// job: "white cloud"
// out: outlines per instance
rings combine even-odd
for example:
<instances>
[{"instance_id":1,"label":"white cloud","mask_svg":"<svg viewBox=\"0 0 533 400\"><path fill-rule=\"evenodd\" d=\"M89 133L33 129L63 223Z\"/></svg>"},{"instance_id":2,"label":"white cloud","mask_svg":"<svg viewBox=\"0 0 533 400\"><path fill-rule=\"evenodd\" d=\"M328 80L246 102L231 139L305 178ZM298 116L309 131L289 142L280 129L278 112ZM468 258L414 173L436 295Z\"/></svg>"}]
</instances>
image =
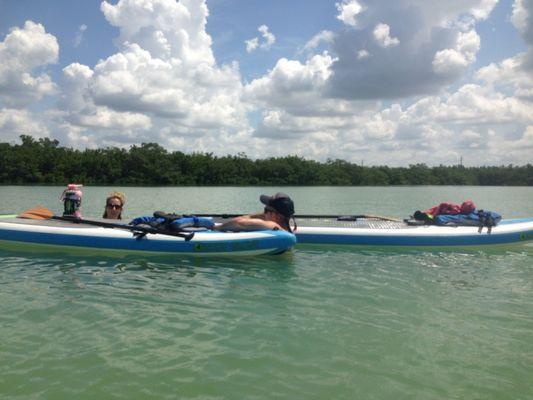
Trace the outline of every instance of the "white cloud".
<instances>
[{"instance_id":1,"label":"white cloud","mask_svg":"<svg viewBox=\"0 0 533 400\"><path fill-rule=\"evenodd\" d=\"M332 31L324 30L314 36L304 45L303 50L306 51L311 51L315 49L322 43L324 43L329 44L333 42L335 35Z\"/></svg>"},{"instance_id":2,"label":"white cloud","mask_svg":"<svg viewBox=\"0 0 533 400\"><path fill-rule=\"evenodd\" d=\"M498 4L498 0L481 0L478 4L474 4L470 10L470 13L478 20L483 20L487 19L494 8Z\"/></svg>"},{"instance_id":3,"label":"white cloud","mask_svg":"<svg viewBox=\"0 0 533 400\"><path fill-rule=\"evenodd\" d=\"M533 125L528 125L525 129L521 137L516 142L512 143L510 144L517 149L522 150L531 151L532 148L533 150Z\"/></svg>"},{"instance_id":4,"label":"white cloud","mask_svg":"<svg viewBox=\"0 0 533 400\"><path fill-rule=\"evenodd\" d=\"M443 27L465 23L469 26L477 21L483 20L489 17L490 14L498 2L498 0L448 0L443 2L439 1L417 0L408 0L403 3L409 6L413 6L420 11L424 19L428 22L428 26L439 26Z\"/></svg>"},{"instance_id":5,"label":"white cloud","mask_svg":"<svg viewBox=\"0 0 533 400\"><path fill-rule=\"evenodd\" d=\"M497 64L493 63L477 71L475 78L487 84L503 90L511 90L514 96L526 100L533 101L533 75L527 66L527 53L522 53L510 58L506 59Z\"/></svg>"},{"instance_id":6,"label":"white cloud","mask_svg":"<svg viewBox=\"0 0 533 400\"><path fill-rule=\"evenodd\" d=\"M528 47L525 57L522 64L521 68L525 70L530 74L533 74L533 0L515 0L513 7L513 12L511 20L522 36Z\"/></svg>"},{"instance_id":7,"label":"white cloud","mask_svg":"<svg viewBox=\"0 0 533 400\"><path fill-rule=\"evenodd\" d=\"M475 57L480 47L480 38L474 30L472 30L465 33L459 33L456 42L455 47L438 51L433 60L433 68L436 73L446 75L460 75L466 67L475 61Z\"/></svg>"},{"instance_id":8,"label":"white cloud","mask_svg":"<svg viewBox=\"0 0 533 400\"><path fill-rule=\"evenodd\" d=\"M245 99L259 106L272 107L278 107L290 109L295 113L309 113L318 112L317 103L322 97L321 91L331 72L329 68L334 60L328 53L315 55L304 64L298 61L281 58L273 69L264 77L254 80L245 87ZM332 100L332 103L338 104L337 101Z\"/></svg>"},{"instance_id":9,"label":"white cloud","mask_svg":"<svg viewBox=\"0 0 533 400\"><path fill-rule=\"evenodd\" d=\"M0 44L0 101L11 107L23 107L34 101L40 100L45 95L53 94L55 90L55 85L49 75L43 72L32 75L36 69L57 62L59 49L57 41L53 35L46 33L44 27L31 21L26 21L23 28L14 27Z\"/></svg>"},{"instance_id":10,"label":"white cloud","mask_svg":"<svg viewBox=\"0 0 533 400\"><path fill-rule=\"evenodd\" d=\"M276 40L275 36L270 32L268 26L264 24L260 26L259 25L258 30L261 34L262 39L263 39L261 43L259 43L259 38L257 37L245 41L246 47L247 52L249 53L257 49L265 50L269 50Z\"/></svg>"},{"instance_id":11,"label":"white cloud","mask_svg":"<svg viewBox=\"0 0 533 400\"><path fill-rule=\"evenodd\" d=\"M433 67L435 72L439 74L448 74L460 72L467 64L465 58L457 50L453 49L444 49L446 50L441 50L436 53L433 62Z\"/></svg>"},{"instance_id":12,"label":"white cloud","mask_svg":"<svg viewBox=\"0 0 533 400\"><path fill-rule=\"evenodd\" d=\"M189 137L185 142L191 150L201 148L199 143L212 143L221 149L237 137L243 142L242 135L249 131L246 116L249 106L241 102L242 86L238 63L218 66L211 50L211 37L204 31L208 12L205 1L181 2L166 0L120 0L115 6L103 1L101 8L107 20L121 31L116 43L120 51L90 67L75 62L63 69L62 91L59 105L63 111L61 129L65 138L107 145L135 143L152 140L162 143L180 143L183 137ZM268 28L259 27L265 38L265 44L271 45L275 39L269 35Z\"/></svg>"},{"instance_id":13,"label":"white cloud","mask_svg":"<svg viewBox=\"0 0 533 400\"><path fill-rule=\"evenodd\" d=\"M268 26L264 25L261 25L258 29L261 34L265 42L260 45L261 48L267 50L275 43L276 39L274 35L270 32Z\"/></svg>"},{"instance_id":14,"label":"white cloud","mask_svg":"<svg viewBox=\"0 0 533 400\"><path fill-rule=\"evenodd\" d=\"M336 18L340 20L345 24L354 27L358 25L357 16L362 13L366 9L356 0L344 0L340 3L336 3L336 7L339 13Z\"/></svg>"},{"instance_id":15,"label":"white cloud","mask_svg":"<svg viewBox=\"0 0 533 400\"><path fill-rule=\"evenodd\" d=\"M135 43L148 52L155 58L175 58L185 65L192 67L204 63L214 65L214 58L211 48L212 41L205 29L209 12L205 1L144 0L120 0L114 6L104 0L101 5L101 9L110 24L119 28L121 34L117 40L119 46L125 43Z\"/></svg>"},{"instance_id":16,"label":"white cloud","mask_svg":"<svg viewBox=\"0 0 533 400\"><path fill-rule=\"evenodd\" d=\"M529 11L527 8L527 0L515 0L513 6L513 10L511 20L515 27L524 35L527 31L529 26L528 21L530 17Z\"/></svg>"},{"instance_id":17,"label":"white cloud","mask_svg":"<svg viewBox=\"0 0 533 400\"><path fill-rule=\"evenodd\" d=\"M357 28L334 33L333 50L337 57L328 52L312 56L305 62L281 59L268 74L251 82L245 89L246 99L264 111L254 134L259 139L270 138L269 147L273 153L284 154L289 146L295 152L322 159L329 157L356 160L372 157L372 164L402 165L418 162L433 164L454 162L462 155L468 155L470 164L484 164L508 162L523 163L531 161L528 152L510 144L522 143L530 137L516 134L532 123L530 103L497 90L497 84L487 86L468 84L451 93L441 91L449 84L458 81L475 59L480 47L480 39L475 29L475 21L487 18L494 6L492 1L445 2L436 4L434 10L425 2L402 0L398 3L368 9L367 19L361 19ZM524 93L526 77L513 75L513 71L503 71L503 67L493 66L491 72L477 72L478 79L492 77L501 85L503 74ZM426 92L434 95L404 100L403 108L398 102L382 110L379 99L394 97L404 98ZM402 24L383 25L375 32L382 20L391 21L401 20ZM504 155L499 149L505 142L513 150ZM307 48L319 43L317 35ZM432 10L440 17L431 19ZM430 18L419 19L426 12Z\"/></svg>"},{"instance_id":18,"label":"white cloud","mask_svg":"<svg viewBox=\"0 0 533 400\"><path fill-rule=\"evenodd\" d=\"M80 112L86 107L90 95L88 91L89 84L93 75L93 71L87 66L77 63L73 63L63 69L63 80L61 83L62 92L59 101L60 109L72 112Z\"/></svg>"},{"instance_id":19,"label":"white cloud","mask_svg":"<svg viewBox=\"0 0 533 400\"><path fill-rule=\"evenodd\" d=\"M526 124L533 120L533 116L530 112L530 105L513 97L507 96L490 88L472 84L465 84L454 93L438 98L434 98L432 102L418 101L408 108L408 114L412 117L416 116L417 123L422 120L464 126L473 124L488 125L493 125L513 123L520 125Z\"/></svg>"},{"instance_id":20,"label":"white cloud","mask_svg":"<svg viewBox=\"0 0 533 400\"><path fill-rule=\"evenodd\" d=\"M520 33L526 43L527 47L526 51L504 60L499 63L493 63L479 70L476 75L477 79L483 82L507 93L511 93L518 98L527 101L533 102L533 1L529 0L515 0L513 6L513 10L511 21Z\"/></svg>"},{"instance_id":21,"label":"white cloud","mask_svg":"<svg viewBox=\"0 0 533 400\"><path fill-rule=\"evenodd\" d=\"M478 4L474 4L470 10L470 12L476 20L486 20L490 15L492 11L498 2L498 0L481 0Z\"/></svg>"},{"instance_id":22,"label":"white cloud","mask_svg":"<svg viewBox=\"0 0 533 400\"><path fill-rule=\"evenodd\" d=\"M375 39L381 47L387 47L396 46L401 42L396 38L390 36L390 27L386 24L380 23L375 26L373 31L373 35Z\"/></svg>"},{"instance_id":23,"label":"white cloud","mask_svg":"<svg viewBox=\"0 0 533 400\"><path fill-rule=\"evenodd\" d=\"M77 63L73 63L63 69L63 78L61 85L63 91L59 103L62 112L60 116L62 121L66 122L72 127L68 128L61 121L64 130L68 131L71 138L88 137L83 135L84 129L98 130L102 136L106 136L105 130L113 135L119 134L125 137L137 137L133 132L145 132L152 127L152 121L150 117L141 112L134 112L123 110L118 111L105 105L99 105L94 102L95 72L87 66Z\"/></svg>"},{"instance_id":24,"label":"white cloud","mask_svg":"<svg viewBox=\"0 0 533 400\"><path fill-rule=\"evenodd\" d=\"M367 50L363 49L357 52L357 59L359 60L367 58L371 55L370 54Z\"/></svg>"},{"instance_id":25,"label":"white cloud","mask_svg":"<svg viewBox=\"0 0 533 400\"><path fill-rule=\"evenodd\" d=\"M13 141L18 139L20 135L30 135L36 137L45 137L49 136L49 131L47 127L42 125L39 121L34 118L29 111L26 110L5 108L0 110L0 132L2 137L2 141Z\"/></svg>"},{"instance_id":26,"label":"white cloud","mask_svg":"<svg viewBox=\"0 0 533 400\"><path fill-rule=\"evenodd\" d=\"M515 135L533 124L533 116L530 103L501 93L491 87L470 84L464 85L454 92L437 96L424 97L404 108L395 103L381 111L367 104L355 101L336 101L336 113L331 103L312 85L302 85L292 101L277 95L280 91L273 88L285 82L287 92L299 89L286 82L298 82L309 70L309 66L284 60L284 65L277 65L268 78L252 82L264 110L262 120L255 133L258 138L274 138L286 142L284 148L291 147L294 151L324 160L328 157L341 158L353 161L372 158L372 164L404 165L417 162L433 164L454 162L461 155L467 156L470 164L530 163L531 134ZM304 109L298 107L295 100L299 96L308 107ZM282 145L279 150L273 142L272 148L284 155ZM502 154L502 145L510 149L508 153ZM318 110L326 110L321 114Z\"/></svg>"},{"instance_id":27,"label":"white cloud","mask_svg":"<svg viewBox=\"0 0 533 400\"><path fill-rule=\"evenodd\" d=\"M533 120L529 103L520 101L512 97L508 97L489 88L468 84L463 86L456 92L440 97L434 96L421 99L403 110L394 105L382 111L373 118L380 123L379 132L388 133L388 139L396 146L407 149L417 146L434 151L435 161L439 160L442 143L446 143L446 149L457 154L468 153L473 164L485 164L504 159L508 162L526 163L528 159L528 150L514 151L513 158L502 155L498 145L503 142L514 143L524 140L523 136L518 138L514 133L531 124Z\"/></svg>"},{"instance_id":28,"label":"white cloud","mask_svg":"<svg viewBox=\"0 0 533 400\"><path fill-rule=\"evenodd\" d=\"M462 131L458 134L459 142L463 148L468 149L473 149L486 148L487 140L486 135L478 132L471 129L466 129ZM490 135L490 132L487 132L487 136Z\"/></svg>"},{"instance_id":29,"label":"white cloud","mask_svg":"<svg viewBox=\"0 0 533 400\"><path fill-rule=\"evenodd\" d=\"M85 32L87 29L87 25L83 24L79 26L74 39L74 44L73 42L74 47L78 47L81 43L83 39L83 36Z\"/></svg>"},{"instance_id":30,"label":"white cloud","mask_svg":"<svg viewBox=\"0 0 533 400\"><path fill-rule=\"evenodd\" d=\"M249 83L243 83L237 62L219 66L213 54L211 38L205 30L209 12L205 1L143 0L121 0L113 4L103 1L101 8L107 21L119 29L116 53L90 66L74 62L64 68L56 110L35 114L13 108L4 98L15 98L1 84L7 70L23 83L24 73L29 74L25 104L53 91L54 83L42 70L59 56L51 44L58 42L39 25L24 27L18 34L39 37L40 47L8 35L0 45L0 95L7 106L0 110L0 136L14 140L23 132L39 136L52 134L66 144L78 147L119 146L151 141L182 151L206 151L222 154L244 151L252 157L293 154L319 159L340 158L370 164L404 165L419 162L434 164L455 162L460 154L468 158L469 164L531 163L533 128L531 105L533 97L533 74L528 73L528 52L486 66L475 73L475 80L452 91L450 84L460 82L479 51L480 39L475 30L477 21L488 18L496 0L450 0L442 3L423 0L397 0L393 2L343 1L336 4L339 19L345 24L338 32L320 31L298 51L299 60L280 58L271 70ZM527 42L531 24L531 1L516 0L513 21ZM266 25L261 25L258 37L250 40L250 51L271 47L276 40ZM16 53L10 51L25 43L31 51ZM34 83L47 77L51 91Z\"/></svg>"},{"instance_id":31,"label":"white cloud","mask_svg":"<svg viewBox=\"0 0 533 400\"><path fill-rule=\"evenodd\" d=\"M256 36L255 38L248 40L245 41L246 47L246 51L249 53L257 49L259 41L259 40Z\"/></svg>"},{"instance_id":32,"label":"white cloud","mask_svg":"<svg viewBox=\"0 0 533 400\"><path fill-rule=\"evenodd\" d=\"M397 0L393 2L380 2L368 3L364 16L358 20L357 29L344 29L337 32L332 47L328 50L338 58L331 67L332 76L328 83L328 96L346 99L391 99L436 93L448 85L458 81L474 61L480 46L479 37L475 30L475 22L488 15L493 8L495 2L482 0L452 0L444 2L429 2L425 0ZM464 19L470 20L469 24L460 23Z\"/></svg>"},{"instance_id":33,"label":"white cloud","mask_svg":"<svg viewBox=\"0 0 533 400\"><path fill-rule=\"evenodd\" d=\"M94 113L88 114L78 114L79 117L75 124L84 127L103 129L110 129L122 131L131 130L147 130L151 128L151 121L149 117L141 113L119 112L114 111L106 107L95 108Z\"/></svg>"}]
</instances>

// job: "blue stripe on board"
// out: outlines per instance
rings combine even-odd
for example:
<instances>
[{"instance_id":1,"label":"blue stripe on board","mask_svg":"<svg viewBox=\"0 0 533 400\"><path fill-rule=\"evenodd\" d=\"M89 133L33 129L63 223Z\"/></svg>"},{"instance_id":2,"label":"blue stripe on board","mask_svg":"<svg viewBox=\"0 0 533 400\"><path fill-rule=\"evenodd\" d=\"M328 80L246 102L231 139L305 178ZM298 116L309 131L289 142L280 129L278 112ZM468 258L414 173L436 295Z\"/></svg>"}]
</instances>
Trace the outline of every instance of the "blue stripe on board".
<instances>
[{"instance_id":1,"label":"blue stripe on board","mask_svg":"<svg viewBox=\"0 0 533 400\"><path fill-rule=\"evenodd\" d=\"M137 240L133 238L115 238L92 236L85 236L69 234L56 234L0 229L0 240L63 246L71 246L87 248L108 249L178 253L225 253L274 249L274 253L282 252L293 246L296 242L294 235L283 231L272 231L270 237L209 241L162 241L145 239Z\"/></svg>"},{"instance_id":2,"label":"blue stripe on board","mask_svg":"<svg viewBox=\"0 0 533 400\"><path fill-rule=\"evenodd\" d=\"M487 245L501 244L521 242L529 240L533 240L533 230L527 230L529 231L499 234L487 234L485 230L483 233L474 235L435 236L395 236L391 235L369 236L344 235L336 234L297 234L298 243L319 244L340 244L363 245L386 246L464 246Z\"/></svg>"},{"instance_id":3,"label":"blue stripe on board","mask_svg":"<svg viewBox=\"0 0 533 400\"><path fill-rule=\"evenodd\" d=\"M533 218L522 218L520 219L502 219L498 225L506 225L519 223L528 222L532 222L533 220Z\"/></svg>"}]
</instances>

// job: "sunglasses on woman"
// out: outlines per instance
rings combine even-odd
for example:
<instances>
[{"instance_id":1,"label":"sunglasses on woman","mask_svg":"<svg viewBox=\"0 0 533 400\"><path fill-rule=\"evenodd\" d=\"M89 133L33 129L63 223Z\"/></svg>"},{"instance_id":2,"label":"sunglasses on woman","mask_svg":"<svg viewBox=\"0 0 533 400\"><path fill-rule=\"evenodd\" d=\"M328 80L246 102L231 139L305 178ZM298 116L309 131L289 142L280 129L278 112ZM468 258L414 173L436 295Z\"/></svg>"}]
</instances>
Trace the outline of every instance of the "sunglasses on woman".
<instances>
[{"instance_id":1,"label":"sunglasses on woman","mask_svg":"<svg viewBox=\"0 0 533 400\"><path fill-rule=\"evenodd\" d=\"M114 210L119 210L123 207L121 205L111 204L106 204L107 208L116 209Z\"/></svg>"}]
</instances>

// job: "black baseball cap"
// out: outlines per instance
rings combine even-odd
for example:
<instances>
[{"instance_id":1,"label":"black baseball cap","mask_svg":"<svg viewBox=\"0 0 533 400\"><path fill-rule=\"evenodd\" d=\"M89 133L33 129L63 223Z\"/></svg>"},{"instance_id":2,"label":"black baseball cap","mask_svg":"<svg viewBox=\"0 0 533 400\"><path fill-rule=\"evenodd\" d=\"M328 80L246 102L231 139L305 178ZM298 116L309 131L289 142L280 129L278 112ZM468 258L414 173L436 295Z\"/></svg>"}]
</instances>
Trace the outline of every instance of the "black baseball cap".
<instances>
[{"instance_id":1,"label":"black baseball cap","mask_svg":"<svg viewBox=\"0 0 533 400\"><path fill-rule=\"evenodd\" d=\"M295 212L294 207L294 203L288 195L284 193L279 192L272 196L264 195L260 195L260 201L265 205L272 208L277 212L287 218L291 218Z\"/></svg>"}]
</instances>

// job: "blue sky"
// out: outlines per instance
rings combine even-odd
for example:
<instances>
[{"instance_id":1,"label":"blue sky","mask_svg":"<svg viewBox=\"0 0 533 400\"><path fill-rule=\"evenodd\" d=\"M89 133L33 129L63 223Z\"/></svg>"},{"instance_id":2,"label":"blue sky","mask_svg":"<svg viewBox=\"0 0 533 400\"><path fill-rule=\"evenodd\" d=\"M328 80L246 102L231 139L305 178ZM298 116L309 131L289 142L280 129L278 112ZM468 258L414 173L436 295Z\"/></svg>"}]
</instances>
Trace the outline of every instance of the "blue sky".
<instances>
[{"instance_id":1,"label":"blue sky","mask_svg":"<svg viewBox=\"0 0 533 400\"><path fill-rule=\"evenodd\" d=\"M157 142L171 150L200 151L228 154L244 152L252 158L293 154L318 160L339 158L369 164L407 165L415 162L454 164L462 157L466 165L521 164L532 162L533 138L533 0L398 0L394 2L362 0L314 1L200 0L114 0L109 2L69 0L0 0L0 141L16 142L20 134L58 138L64 145L76 147L128 146L144 142Z\"/></svg>"}]
</instances>

